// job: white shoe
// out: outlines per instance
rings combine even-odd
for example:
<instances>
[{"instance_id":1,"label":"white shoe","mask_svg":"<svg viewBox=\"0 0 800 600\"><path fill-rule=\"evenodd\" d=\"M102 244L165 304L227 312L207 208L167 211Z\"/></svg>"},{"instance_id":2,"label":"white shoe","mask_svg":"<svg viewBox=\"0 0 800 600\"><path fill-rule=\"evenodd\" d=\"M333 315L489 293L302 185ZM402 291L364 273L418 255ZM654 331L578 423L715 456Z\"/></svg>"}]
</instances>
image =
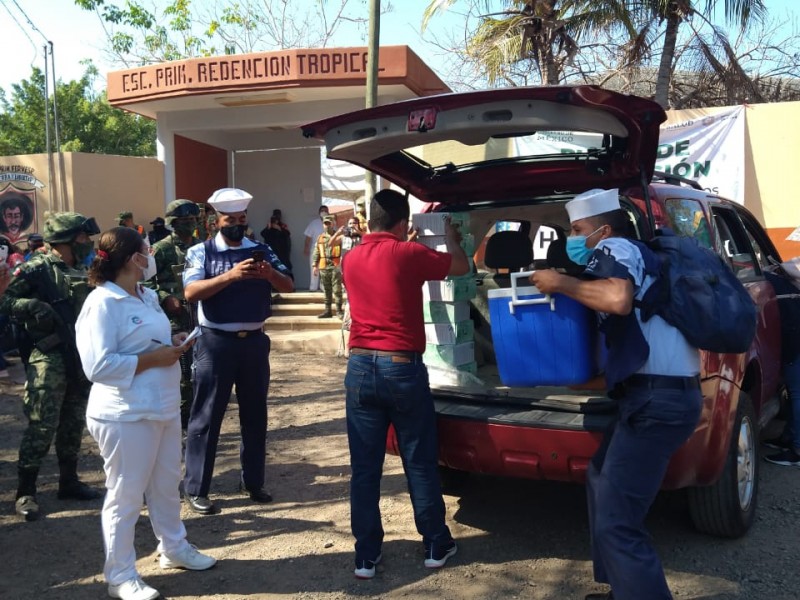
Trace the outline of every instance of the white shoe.
<instances>
[{"instance_id":1,"label":"white shoe","mask_svg":"<svg viewBox=\"0 0 800 600\"><path fill-rule=\"evenodd\" d=\"M172 556L168 556L163 553L160 558L160 566L163 568L177 568L200 571L208 569L212 567L216 564L216 559L208 555L200 553L195 546L190 544L183 550Z\"/></svg>"},{"instance_id":2,"label":"white shoe","mask_svg":"<svg viewBox=\"0 0 800 600\"><path fill-rule=\"evenodd\" d=\"M117 598L123 600L154 600L160 596L159 592L148 585L138 576L117 585L108 584L108 595L113 598Z\"/></svg>"}]
</instances>

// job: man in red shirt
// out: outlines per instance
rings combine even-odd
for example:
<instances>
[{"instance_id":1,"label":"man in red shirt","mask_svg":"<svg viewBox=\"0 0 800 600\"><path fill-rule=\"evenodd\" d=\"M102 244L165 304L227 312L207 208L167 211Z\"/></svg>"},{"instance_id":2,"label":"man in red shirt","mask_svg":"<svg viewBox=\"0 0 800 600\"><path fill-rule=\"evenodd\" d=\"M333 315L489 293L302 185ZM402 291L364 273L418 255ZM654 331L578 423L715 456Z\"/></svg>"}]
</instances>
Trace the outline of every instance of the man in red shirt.
<instances>
[{"instance_id":1,"label":"man in red shirt","mask_svg":"<svg viewBox=\"0 0 800 600\"><path fill-rule=\"evenodd\" d=\"M394 425L412 502L418 532L422 535L425 548L425 567L441 568L456 551L456 545L445 522L445 510L438 473L438 448L434 407L426 368L422 360L425 343L422 285L427 280L441 280L450 275L463 275L469 271L469 260L460 245L460 232L448 223L446 237L447 253L438 252L417 243L406 241L410 212L407 198L393 190L381 190L371 201L369 226L371 233L364 235L361 243L350 251L343 262L343 276L351 308L350 353L345 379L347 427L351 461L351 527L355 540L355 577L362 579L374 578L376 565L380 560L384 532L379 508L380 486L388 426Z\"/></svg>"}]
</instances>

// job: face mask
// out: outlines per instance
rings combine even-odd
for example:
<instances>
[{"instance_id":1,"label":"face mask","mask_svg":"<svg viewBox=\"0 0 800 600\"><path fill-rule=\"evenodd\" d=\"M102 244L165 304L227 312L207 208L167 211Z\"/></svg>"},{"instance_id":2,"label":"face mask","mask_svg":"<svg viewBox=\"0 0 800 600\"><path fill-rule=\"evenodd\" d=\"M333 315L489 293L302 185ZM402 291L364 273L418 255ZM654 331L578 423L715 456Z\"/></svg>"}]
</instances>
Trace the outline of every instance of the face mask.
<instances>
[{"instance_id":1,"label":"face mask","mask_svg":"<svg viewBox=\"0 0 800 600\"><path fill-rule=\"evenodd\" d=\"M603 228L602 226L586 236L579 235L568 237L566 241L566 251L569 258L575 263L581 265L587 265L590 256L593 252L595 248L588 248L586 245L587 240Z\"/></svg>"},{"instance_id":2,"label":"face mask","mask_svg":"<svg viewBox=\"0 0 800 600\"><path fill-rule=\"evenodd\" d=\"M154 256L137 253L141 256L145 257L147 261L147 266L143 270L142 277L142 281L146 281L150 279L156 275L157 269L155 260Z\"/></svg>"},{"instance_id":3,"label":"face mask","mask_svg":"<svg viewBox=\"0 0 800 600\"><path fill-rule=\"evenodd\" d=\"M241 241L244 237L247 226L245 225L233 225L229 226L221 227L220 230L223 236L230 240L230 241L237 242Z\"/></svg>"},{"instance_id":4,"label":"face mask","mask_svg":"<svg viewBox=\"0 0 800 600\"><path fill-rule=\"evenodd\" d=\"M192 235L196 227L196 222L190 221L179 221L175 220L172 225L173 230L177 235L181 236L185 236Z\"/></svg>"},{"instance_id":5,"label":"face mask","mask_svg":"<svg viewBox=\"0 0 800 600\"><path fill-rule=\"evenodd\" d=\"M83 262L84 266L89 267L93 261L96 255L94 248L92 248L90 252L84 260Z\"/></svg>"},{"instance_id":6,"label":"face mask","mask_svg":"<svg viewBox=\"0 0 800 600\"><path fill-rule=\"evenodd\" d=\"M82 265L86 259L92 252L94 248L94 241L82 242L84 243L74 242L71 245L73 256L77 265Z\"/></svg>"}]
</instances>

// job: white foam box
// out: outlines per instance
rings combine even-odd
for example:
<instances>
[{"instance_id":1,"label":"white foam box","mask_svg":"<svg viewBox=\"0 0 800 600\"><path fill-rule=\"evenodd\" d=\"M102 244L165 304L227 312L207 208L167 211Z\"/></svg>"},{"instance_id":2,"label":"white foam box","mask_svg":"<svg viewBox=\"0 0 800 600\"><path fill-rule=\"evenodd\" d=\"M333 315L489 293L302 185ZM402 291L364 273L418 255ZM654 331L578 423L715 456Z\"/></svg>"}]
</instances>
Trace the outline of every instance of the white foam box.
<instances>
[{"instance_id":1,"label":"white foam box","mask_svg":"<svg viewBox=\"0 0 800 600\"><path fill-rule=\"evenodd\" d=\"M474 342L470 341L457 344L435 344L427 343L425 351L423 355L423 361L427 364L438 367L459 366L475 361L474 350Z\"/></svg>"},{"instance_id":2,"label":"white foam box","mask_svg":"<svg viewBox=\"0 0 800 600\"><path fill-rule=\"evenodd\" d=\"M459 279L428 281L424 283L422 289L424 301L442 301L451 302L468 300L476 296L476 283L474 278L459 278Z\"/></svg>"},{"instance_id":3,"label":"white foam box","mask_svg":"<svg viewBox=\"0 0 800 600\"><path fill-rule=\"evenodd\" d=\"M418 228L420 236L437 236L445 234L445 218L450 217L452 224L459 227L463 235L469 227L469 213L463 212L454 213L438 212L433 213L420 213L412 215L412 223L413 227Z\"/></svg>"},{"instance_id":4,"label":"white foam box","mask_svg":"<svg viewBox=\"0 0 800 600\"><path fill-rule=\"evenodd\" d=\"M441 252L447 252L446 235L422 235L417 238L418 242L434 250ZM463 235L460 245L464 250L467 255L471 257L474 253L474 236L468 233Z\"/></svg>"},{"instance_id":5,"label":"white foam box","mask_svg":"<svg viewBox=\"0 0 800 600\"><path fill-rule=\"evenodd\" d=\"M466 320L454 323L425 323L426 342L436 344L455 344L463 342L472 341L474 337L474 325L472 320Z\"/></svg>"},{"instance_id":6,"label":"white foam box","mask_svg":"<svg viewBox=\"0 0 800 600\"><path fill-rule=\"evenodd\" d=\"M449 302L435 301L423 302L423 315L425 323L453 323L468 320L470 316L469 302L465 301Z\"/></svg>"}]
</instances>

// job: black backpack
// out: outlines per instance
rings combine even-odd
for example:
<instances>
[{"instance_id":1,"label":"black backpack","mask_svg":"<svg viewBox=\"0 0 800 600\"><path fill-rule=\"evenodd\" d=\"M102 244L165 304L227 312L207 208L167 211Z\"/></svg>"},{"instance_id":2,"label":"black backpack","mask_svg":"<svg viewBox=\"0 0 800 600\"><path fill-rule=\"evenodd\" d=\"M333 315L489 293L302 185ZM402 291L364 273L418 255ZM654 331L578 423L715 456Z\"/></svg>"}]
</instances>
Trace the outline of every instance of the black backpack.
<instances>
[{"instance_id":1,"label":"black backpack","mask_svg":"<svg viewBox=\"0 0 800 600\"><path fill-rule=\"evenodd\" d=\"M642 252L647 273L656 278L641 300L635 302L643 321L647 321L654 315L658 315L681 332L690 344L699 349L721 353L742 353L748 350L755 336L757 321L756 307L750 295L724 260L713 251L700 245L694 238L676 235L667 229L662 229L656 237L646 243L634 241Z\"/></svg>"}]
</instances>

